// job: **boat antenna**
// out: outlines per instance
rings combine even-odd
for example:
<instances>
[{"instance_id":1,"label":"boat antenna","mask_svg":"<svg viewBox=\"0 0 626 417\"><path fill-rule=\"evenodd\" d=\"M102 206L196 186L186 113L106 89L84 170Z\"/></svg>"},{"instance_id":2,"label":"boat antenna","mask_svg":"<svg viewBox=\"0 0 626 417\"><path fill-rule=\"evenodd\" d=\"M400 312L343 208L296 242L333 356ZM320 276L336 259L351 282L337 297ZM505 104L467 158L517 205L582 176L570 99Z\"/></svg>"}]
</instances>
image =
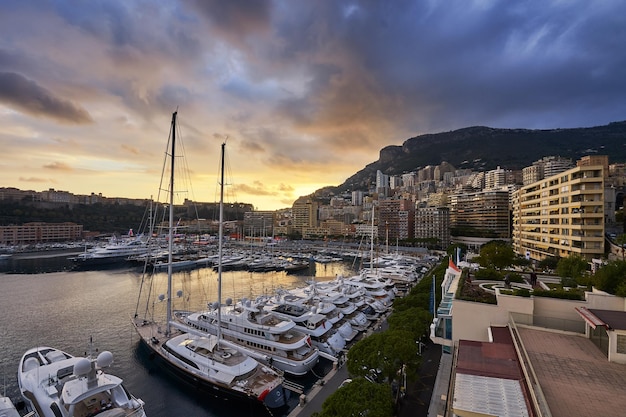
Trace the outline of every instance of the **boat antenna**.
<instances>
[{"instance_id":1,"label":"boat antenna","mask_svg":"<svg viewBox=\"0 0 626 417\"><path fill-rule=\"evenodd\" d=\"M168 274L167 297L167 313L166 336L169 336L171 330L170 323L172 314L171 309L172 264L173 242L173 229L174 213L173 209L174 199L174 182L175 156L176 124L177 111L175 111L172 116L171 129L172 138L171 155L171 160L169 192L169 220L168 243Z\"/></svg>"}]
</instances>

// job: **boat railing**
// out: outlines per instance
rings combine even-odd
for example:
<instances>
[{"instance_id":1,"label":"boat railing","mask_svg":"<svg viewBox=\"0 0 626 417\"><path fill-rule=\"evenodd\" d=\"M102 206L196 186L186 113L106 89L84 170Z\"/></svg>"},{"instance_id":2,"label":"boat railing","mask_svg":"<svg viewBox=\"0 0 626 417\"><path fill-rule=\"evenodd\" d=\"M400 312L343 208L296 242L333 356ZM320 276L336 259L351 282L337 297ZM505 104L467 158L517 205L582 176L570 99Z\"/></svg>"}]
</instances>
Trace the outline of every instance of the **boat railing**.
<instances>
[{"instance_id":1,"label":"boat railing","mask_svg":"<svg viewBox=\"0 0 626 417\"><path fill-rule=\"evenodd\" d=\"M139 408L129 414L125 414L127 415L124 417L145 417L145 413L143 407L142 407L140 408Z\"/></svg>"}]
</instances>

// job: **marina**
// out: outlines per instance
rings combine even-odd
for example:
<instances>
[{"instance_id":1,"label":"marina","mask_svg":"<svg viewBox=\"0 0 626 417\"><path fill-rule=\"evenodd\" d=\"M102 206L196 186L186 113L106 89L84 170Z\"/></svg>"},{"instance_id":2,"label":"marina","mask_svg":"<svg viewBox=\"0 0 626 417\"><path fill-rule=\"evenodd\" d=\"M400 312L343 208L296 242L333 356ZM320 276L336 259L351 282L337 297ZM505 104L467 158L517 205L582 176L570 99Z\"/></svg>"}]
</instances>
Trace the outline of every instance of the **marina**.
<instances>
[{"instance_id":1,"label":"marina","mask_svg":"<svg viewBox=\"0 0 626 417\"><path fill-rule=\"evenodd\" d=\"M184 384L154 363L143 346L129 321L135 309L142 275L136 268L123 267L114 269L78 271L64 270L67 266L66 253L58 257L29 257L12 266L13 272L0 272L0 297L3 310L11 313L0 335L0 342L4 349L0 353L0 372L6 381L6 394L16 403L21 399L16 376L18 364L23 353L35 345L53 346L59 349L81 355L91 337L95 347L111 351L115 358L109 371L121 378L128 390L145 402L146 416L192 415L216 417L229 415L229 401L210 398ZM260 273L245 271L229 271L224 273L224 296L236 299L251 298L264 294L274 294L278 289L302 288L313 277L320 282L328 281L339 275L348 275L356 273L349 261L314 263L301 275L289 274L285 271ZM217 294L216 273L210 266L174 273L174 287L183 290L188 296L174 299L176 308L193 311L205 309L207 300L214 300ZM322 359L306 376L294 380L306 390L333 367L330 361ZM284 412L297 407L298 395L292 395L289 406ZM157 273L154 281L165 281L166 273ZM14 273L17 266L28 273ZM160 283L160 291L164 291L166 282ZM47 273L31 273L34 270Z\"/></svg>"}]
</instances>

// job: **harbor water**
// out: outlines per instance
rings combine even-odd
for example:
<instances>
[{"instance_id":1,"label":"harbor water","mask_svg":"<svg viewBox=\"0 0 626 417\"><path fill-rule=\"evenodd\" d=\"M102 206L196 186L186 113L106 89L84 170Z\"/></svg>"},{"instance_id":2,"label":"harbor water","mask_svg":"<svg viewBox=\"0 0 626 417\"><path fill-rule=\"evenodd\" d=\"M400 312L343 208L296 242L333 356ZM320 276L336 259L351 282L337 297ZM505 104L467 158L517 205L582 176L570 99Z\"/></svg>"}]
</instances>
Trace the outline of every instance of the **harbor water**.
<instances>
[{"instance_id":1,"label":"harbor water","mask_svg":"<svg viewBox=\"0 0 626 417\"><path fill-rule=\"evenodd\" d=\"M64 257L51 256L46 258L38 257L0 264L0 310L3 315L0 327L0 380L7 395L15 401L21 400L16 376L18 363L24 351L35 346L48 346L58 348L75 355L87 354L92 338L94 351L112 351L114 362L108 372L122 378L127 389L146 403L145 409L148 417L167 417L184 416L211 417L232 416L232 409L226 401L212 398L175 378L155 364L141 345L130 321L137 310L141 313L151 305L147 296L138 304L140 290L146 295L150 280L154 280L153 294L166 293L167 273L159 273L150 278L139 270L130 268L86 271L71 271ZM260 295L272 295L280 288L286 289L303 286L314 277L318 280L332 279L338 274L348 275L353 273L350 262L334 262L326 264L316 263L299 275L292 275L281 272L254 273L243 271L224 272L222 276L223 299L253 298ZM173 309L203 310L208 302L217 301L217 274L210 268L200 268L195 270L175 272L173 276ZM165 303L155 306L155 316L165 311Z\"/></svg>"}]
</instances>

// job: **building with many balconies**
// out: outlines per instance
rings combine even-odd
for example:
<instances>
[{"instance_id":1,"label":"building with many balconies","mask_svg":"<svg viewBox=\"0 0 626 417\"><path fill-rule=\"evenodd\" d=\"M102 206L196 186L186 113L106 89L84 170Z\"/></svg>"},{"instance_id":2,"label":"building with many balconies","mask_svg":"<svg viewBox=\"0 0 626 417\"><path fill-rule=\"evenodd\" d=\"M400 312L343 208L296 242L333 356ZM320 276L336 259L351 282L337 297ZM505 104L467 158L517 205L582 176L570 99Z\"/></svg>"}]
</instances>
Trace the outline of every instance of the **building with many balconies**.
<instances>
[{"instance_id":1,"label":"building with many balconies","mask_svg":"<svg viewBox=\"0 0 626 417\"><path fill-rule=\"evenodd\" d=\"M483 191L464 191L450 195L450 227L454 230L453 234L460 236L479 236L492 239L510 239L510 215L509 194L508 190L485 190Z\"/></svg>"},{"instance_id":2,"label":"building with many balconies","mask_svg":"<svg viewBox=\"0 0 626 417\"><path fill-rule=\"evenodd\" d=\"M448 207L425 207L416 209L415 220L415 238L419 240L426 240L433 239L437 241L437 246L444 249L451 243L450 232L450 216Z\"/></svg>"},{"instance_id":3,"label":"building with many balconies","mask_svg":"<svg viewBox=\"0 0 626 417\"><path fill-rule=\"evenodd\" d=\"M604 165L582 165L525 186L515 192L513 198L513 231L512 240L514 251L530 259L539 260L549 257L565 257L575 254L589 260L595 257L601 257L604 252L604 195Z\"/></svg>"}]
</instances>

